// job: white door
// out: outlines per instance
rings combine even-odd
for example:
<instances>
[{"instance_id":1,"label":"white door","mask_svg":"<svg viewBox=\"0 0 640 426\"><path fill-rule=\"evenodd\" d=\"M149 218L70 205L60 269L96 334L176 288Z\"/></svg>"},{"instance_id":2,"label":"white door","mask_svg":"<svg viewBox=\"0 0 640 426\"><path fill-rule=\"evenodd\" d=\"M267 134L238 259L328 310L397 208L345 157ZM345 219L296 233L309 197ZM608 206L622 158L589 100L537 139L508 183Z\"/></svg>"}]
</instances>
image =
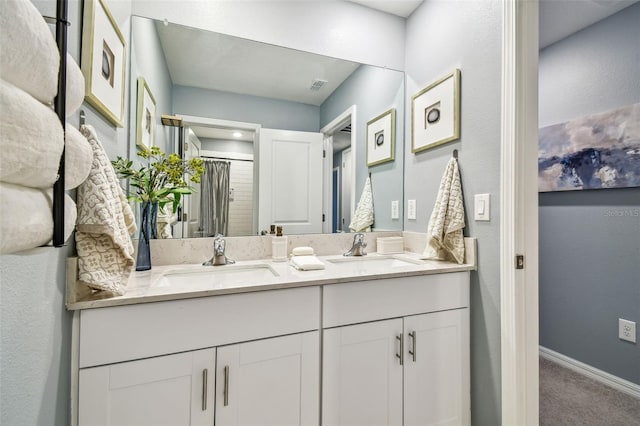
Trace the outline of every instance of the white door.
<instances>
[{"instance_id":1,"label":"white door","mask_svg":"<svg viewBox=\"0 0 640 426\"><path fill-rule=\"evenodd\" d=\"M396 338L402 335L402 319L385 320L324 330L323 353L323 424L329 426L347 425L351 426L392 425L402 425L402 374L403 368L399 359L401 342Z\"/></svg>"},{"instance_id":2,"label":"white door","mask_svg":"<svg viewBox=\"0 0 640 426\"><path fill-rule=\"evenodd\" d=\"M183 204L186 215L186 219L183 226L185 227L184 236L188 238L201 237L203 236L200 230L200 207L202 194L200 183L194 183L187 179L188 184L194 188L195 192L190 195L184 196L184 200ZM193 158L198 158L200 155L201 143L198 137L189 129L186 138L184 156L187 161Z\"/></svg>"},{"instance_id":3,"label":"white door","mask_svg":"<svg viewBox=\"0 0 640 426\"><path fill-rule=\"evenodd\" d=\"M261 128L259 142L259 230L268 230L271 224L282 226L285 234L322 233L322 168L323 160L322 153L323 137L321 133L317 133L267 129Z\"/></svg>"},{"instance_id":4,"label":"white door","mask_svg":"<svg viewBox=\"0 0 640 426\"><path fill-rule=\"evenodd\" d=\"M451 425L470 425L469 340L469 309L453 310L407 317L404 321L405 336L407 340L405 357L404 382L404 424L408 426Z\"/></svg>"},{"instance_id":5,"label":"white door","mask_svg":"<svg viewBox=\"0 0 640 426\"><path fill-rule=\"evenodd\" d=\"M214 418L215 349L209 349L91 368L81 369L79 375L79 424L97 426L109 425L118 426L164 426L212 425Z\"/></svg>"},{"instance_id":6,"label":"white door","mask_svg":"<svg viewBox=\"0 0 640 426\"><path fill-rule=\"evenodd\" d=\"M216 403L216 426L233 425L264 426L319 425L319 334L315 331L227 346L218 348Z\"/></svg>"},{"instance_id":7,"label":"white door","mask_svg":"<svg viewBox=\"0 0 640 426\"><path fill-rule=\"evenodd\" d=\"M349 148L342 151L341 196L341 230L344 232L350 232L349 227L351 220L352 210L354 205L352 200L353 196L352 191L353 183L352 179L353 175L353 171L352 150Z\"/></svg>"}]
</instances>

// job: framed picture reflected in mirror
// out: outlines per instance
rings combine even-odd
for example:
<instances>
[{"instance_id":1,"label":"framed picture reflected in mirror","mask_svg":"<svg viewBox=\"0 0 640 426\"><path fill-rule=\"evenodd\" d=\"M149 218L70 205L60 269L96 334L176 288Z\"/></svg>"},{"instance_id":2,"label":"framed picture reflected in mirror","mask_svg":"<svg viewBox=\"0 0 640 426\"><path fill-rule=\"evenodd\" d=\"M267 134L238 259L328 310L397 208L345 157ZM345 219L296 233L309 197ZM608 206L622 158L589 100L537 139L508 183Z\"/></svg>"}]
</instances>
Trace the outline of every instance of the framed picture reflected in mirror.
<instances>
[{"instance_id":1,"label":"framed picture reflected in mirror","mask_svg":"<svg viewBox=\"0 0 640 426\"><path fill-rule=\"evenodd\" d=\"M155 99L147 83L143 77L138 77L137 82L137 101L136 124L136 145L142 149L150 149L154 143L154 139L156 123L156 104Z\"/></svg>"},{"instance_id":2,"label":"framed picture reflected in mirror","mask_svg":"<svg viewBox=\"0 0 640 426\"><path fill-rule=\"evenodd\" d=\"M389 161L393 161L395 157L395 139L396 111L394 107L370 120L367 124L367 166L369 167L384 163Z\"/></svg>"}]
</instances>

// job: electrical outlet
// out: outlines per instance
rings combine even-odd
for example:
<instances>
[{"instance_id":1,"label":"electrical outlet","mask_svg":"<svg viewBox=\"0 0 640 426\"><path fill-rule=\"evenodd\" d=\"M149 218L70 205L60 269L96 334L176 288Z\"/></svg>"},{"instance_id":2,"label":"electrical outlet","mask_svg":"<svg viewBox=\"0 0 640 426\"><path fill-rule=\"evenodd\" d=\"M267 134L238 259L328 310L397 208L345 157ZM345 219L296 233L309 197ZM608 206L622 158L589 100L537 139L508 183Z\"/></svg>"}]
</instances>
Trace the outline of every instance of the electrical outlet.
<instances>
[{"instance_id":1,"label":"electrical outlet","mask_svg":"<svg viewBox=\"0 0 640 426\"><path fill-rule=\"evenodd\" d=\"M636 324L635 322L619 318L619 339L628 341L636 344Z\"/></svg>"},{"instance_id":2,"label":"electrical outlet","mask_svg":"<svg viewBox=\"0 0 640 426\"><path fill-rule=\"evenodd\" d=\"M391 219L399 219L399 201L397 200L395 200L391 202Z\"/></svg>"},{"instance_id":3,"label":"electrical outlet","mask_svg":"<svg viewBox=\"0 0 640 426\"><path fill-rule=\"evenodd\" d=\"M411 220L415 220L417 218L416 205L416 200L408 200L407 211L407 218Z\"/></svg>"}]
</instances>

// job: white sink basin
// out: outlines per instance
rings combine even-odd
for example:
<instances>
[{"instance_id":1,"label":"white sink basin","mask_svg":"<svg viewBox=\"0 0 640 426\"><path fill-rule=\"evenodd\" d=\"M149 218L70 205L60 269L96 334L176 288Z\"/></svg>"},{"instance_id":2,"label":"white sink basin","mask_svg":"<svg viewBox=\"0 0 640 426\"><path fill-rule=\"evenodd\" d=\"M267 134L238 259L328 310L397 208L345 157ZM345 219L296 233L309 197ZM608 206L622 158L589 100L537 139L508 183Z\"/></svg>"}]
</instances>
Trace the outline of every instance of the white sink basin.
<instances>
[{"instance_id":1,"label":"white sink basin","mask_svg":"<svg viewBox=\"0 0 640 426\"><path fill-rule=\"evenodd\" d=\"M173 287L177 289L185 288L190 290L199 289L216 289L232 287L258 285L270 280L279 275L269 264L256 264L252 265L238 265L206 266L191 268L177 269L165 272L153 287Z\"/></svg>"},{"instance_id":2,"label":"white sink basin","mask_svg":"<svg viewBox=\"0 0 640 426\"><path fill-rule=\"evenodd\" d=\"M394 256L356 256L352 257L345 257L329 259L325 260L328 262L339 267L353 269L359 271L373 271L377 272L382 271L410 266L419 265L423 263L419 260Z\"/></svg>"}]
</instances>

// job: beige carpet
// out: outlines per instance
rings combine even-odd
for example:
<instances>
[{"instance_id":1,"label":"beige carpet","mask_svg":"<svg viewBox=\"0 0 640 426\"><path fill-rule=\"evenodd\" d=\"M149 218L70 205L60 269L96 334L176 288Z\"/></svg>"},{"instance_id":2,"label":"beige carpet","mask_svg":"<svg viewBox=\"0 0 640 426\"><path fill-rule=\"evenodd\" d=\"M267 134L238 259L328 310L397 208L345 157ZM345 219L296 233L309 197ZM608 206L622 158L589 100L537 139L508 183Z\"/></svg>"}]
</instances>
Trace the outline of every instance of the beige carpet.
<instances>
[{"instance_id":1,"label":"beige carpet","mask_svg":"<svg viewBox=\"0 0 640 426\"><path fill-rule=\"evenodd\" d=\"M587 426L640 426L640 400L595 381L546 359L540 358L540 426L574 425Z\"/></svg>"}]
</instances>

